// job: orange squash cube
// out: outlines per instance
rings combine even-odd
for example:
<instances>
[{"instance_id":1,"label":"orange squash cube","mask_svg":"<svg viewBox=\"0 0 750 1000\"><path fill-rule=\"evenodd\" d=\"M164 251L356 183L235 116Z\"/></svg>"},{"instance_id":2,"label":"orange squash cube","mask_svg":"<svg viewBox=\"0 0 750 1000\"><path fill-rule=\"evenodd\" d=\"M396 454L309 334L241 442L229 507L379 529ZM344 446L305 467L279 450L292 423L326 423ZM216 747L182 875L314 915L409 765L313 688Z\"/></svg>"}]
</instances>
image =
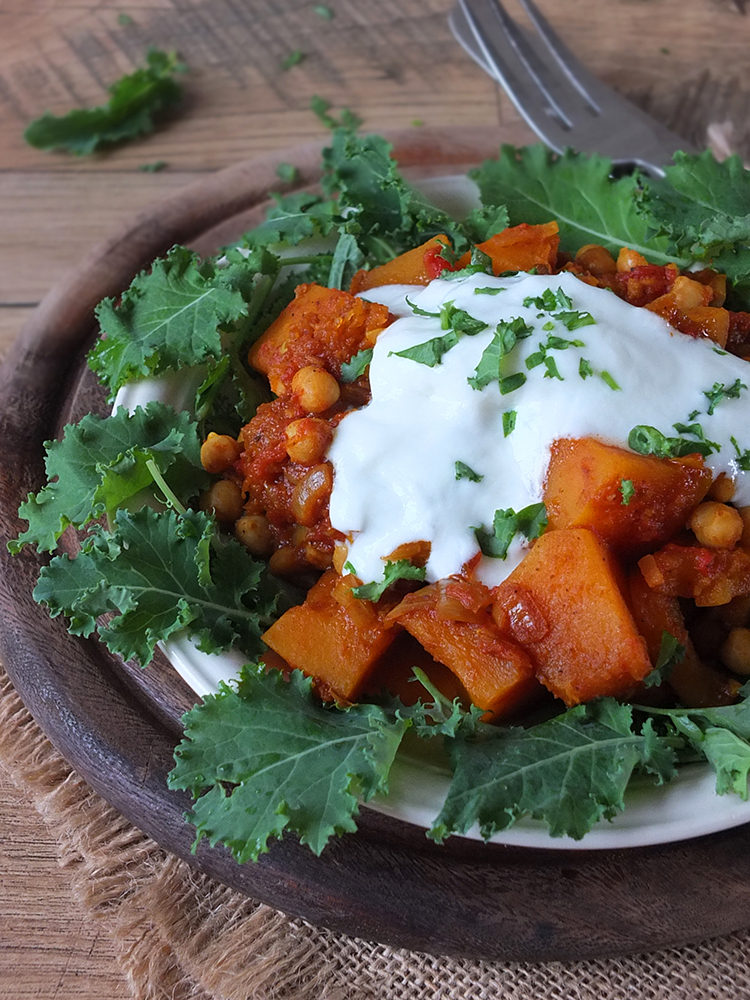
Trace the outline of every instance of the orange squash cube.
<instances>
[{"instance_id":1,"label":"orange squash cube","mask_svg":"<svg viewBox=\"0 0 750 1000\"><path fill-rule=\"evenodd\" d=\"M523 707L539 693L530 659L518 645L501 634L488 614L484 623L474 623L440 618L434 608L421 601L417 592L412 599L408 596L397 609L399 623L437 660L453 672L466 690L472 702L494 718L505 716Z\"/></svg>"},{"instance_id":2,"label":"orange squash cube","mask_svg":"<svg viewBox=\"0 0 750 1000\"><path fill-rule=\"evenodd\" d=\"M699 455L674 460L642 455L589 438L561 439L553 444L545 483L544 498L550 527L555 529L579 527L591 528L619 554L636 556L663 544L684 527L690 513L704 497L710 488L712 477ZM632 494L627 499L623 494L623 483L632 483Z\"/></svg>"},{"instance_id":3,"label":"orange squash cube","mask_svg":"<svg viewBox=\"0 0 750 1000\"><path fill-rule=\"evenodd\" d=\"M552 222L536 225L522 224L502 230L476 247L492 259L494 275L499 275L506 271L527 271L537 267L544 273L550 273L556 269L559 240L558 223ZM470 264L470 253L465 253L458 261L456 267L461 268Z\"/></svg>"},{"instance_id":4,"label":"orange squash cube","mask_svg":"<svg viewBox=\"0 0 750 1000\"><path fill-rule=\"evenodd\" d=\"M619 569L607 546L591 531L583 527L548 531L537 540L523 561L495 591L495 617L506 616L512 632L534 661L537 678L554 694L570 706L602 696L627 696L652 669L645 641L638 632L622 592Z\"/></svg>"},{"instance_id":5,"label":"orange squash cube","mask_svg":"<svg viewBox=\"0 0 750 1000\"><path fill-rule=\"evenodd\" d=\"M432 263L437 252L449 242L447 236L439 235L428 240L419 246L403 253L386 263L368 270L361 269L354 274L349 291L355 295L372 288L390 284L426 285L438 276L441 269Z\"/></svg>"},{"instance_id":6,"label":"orange squash cube","mask_svg":"<svg viewBox=\"0 0 750 1000\"><path fill-rule=\"evenodd\" d=\"M384 613L379 613L370 602L363 602L373 614L360 616L358 621L348 611L346 604L337 600L334 591L340 578L334 570L328 570L310 590L304 603L286 611L263 635L264 642L289 665L314 678L321 696L347 702L356 700L378 660L396 637L398 629L384 625Z\"/></svg>"}]
</instances>

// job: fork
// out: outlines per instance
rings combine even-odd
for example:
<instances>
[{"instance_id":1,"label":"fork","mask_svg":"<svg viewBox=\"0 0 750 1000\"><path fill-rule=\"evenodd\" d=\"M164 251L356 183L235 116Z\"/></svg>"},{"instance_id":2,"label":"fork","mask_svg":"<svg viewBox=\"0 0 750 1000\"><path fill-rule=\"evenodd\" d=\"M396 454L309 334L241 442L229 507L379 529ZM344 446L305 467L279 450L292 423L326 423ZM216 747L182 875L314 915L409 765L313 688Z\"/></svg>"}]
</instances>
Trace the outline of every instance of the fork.
<instances>
[{"instance_id":1,"label":"fork","mask_svg":"<svg viewBox=\"0 0 750 1000\"><path fill-rule=\"evenodd\" d=\"M558 37L532 0L518 0L533 25L534 32L523 30L508 13L500 0L460 0L449 16L450 26L456 38L472 58L502 85L522 116L545 144L558 153L568 146L583 152L596 152L608 157L619 167L637 166L653 176L664 176L663 166L669 163L675 151L698 152L692 146L591 75Z\"/></svg>"}]
</instances>

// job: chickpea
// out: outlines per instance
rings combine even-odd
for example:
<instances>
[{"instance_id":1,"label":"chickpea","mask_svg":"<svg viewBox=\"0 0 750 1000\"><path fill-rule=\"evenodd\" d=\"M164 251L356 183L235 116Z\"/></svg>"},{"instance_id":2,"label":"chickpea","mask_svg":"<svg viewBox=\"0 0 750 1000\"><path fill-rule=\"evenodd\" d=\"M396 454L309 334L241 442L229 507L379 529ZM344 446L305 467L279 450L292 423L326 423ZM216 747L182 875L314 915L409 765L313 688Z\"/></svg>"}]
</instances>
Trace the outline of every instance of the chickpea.
<instances>
[{"instance_id":1,"label":"chickpea","mask_svg":"<svg viewBox=\"0 0 750 1000\"><path fill-rule=\"evenodd\" d=\"M689 521L689 527L694 533L700 545L718 548L732 548L739 541L743 531L743 521L738 511L728 505L712 501L700 503L694 511Z\"/></svg>"},{"instance_id":2,"label":"chickpea","mask_svg":"<svg viewBox=\"0 0 750 1000\"><path fill-rule=\"evenodd\" d=\"M300 566L295 549L290 546L285 546L274 551L270 557L268 565L270 572L274 575L280 577L285 577L297 575L300 570Z\"/></svg>"},{"instance_id":3,"label":"chickpea","mask_svg":"<svg viewBox=\"0 0 750 1000\"><path fill-rule=\"evenodd\" d=\"M293 393L297 395L301 406L307 411L313 413L323 412L336 403L340 395L340 388L336 379L322 368L311 365L299 369L292 378L291 388Z\"/></svg>"},{"instance_id":4,"label":"chickpea","mask_svg":"<svg viewBox=\"0 0 750 1000\"><path fill-rule=\"evenodd\" d=\"M741 675L750 676L750 628L739 627L731 630L721 647L720 654L722 661L730 670Z\"/></svg>"},{"instance_id":5,"label":"chickpea","mask_svg":"<svg viewBox=\"0 0 750 1000\"><path fill-rule=\"evenodd\" d=\"M236 521L234 530L235 536L242 545L254 556L261 558L269 557L274 549L274 542L268 521L264 516L247 514L242 516Z\"/></svg>"},{"instance_id":6,"label":"chickpea","mask_svg":"<svg viewBox=\"0 0 750 1000\"><path fill-rule=\"evenodd\" d=\"M223 472L235 463L242 451L242 445L234 438L229 435L211 432L201 446L200 459L204 469L211 474L217 474Z\"/></svg>"},{"instance_id":7,"label":"chickpea","mask_svg":"<svg viewBox=\"0 0 750 1000\"><path fill-rule=\"evenodd\" d=\"M741 546L746 549L750 549L750 506L743 506L736 509L742 520L743 524L743 530L740 542Z\"/></svg>"},{"instance_id":8,"label":"chickpea","mask_svg":"<svg viewBox=\"0 0 750 1000\"><path fill-rule=\"evenodd\" d=\"M242 495L240 487L234 482L223 478L213 483L209 489L201 495L199 502L200 509L207 512L213 512L218 522L223 525L233 524L243 513Z\"/></svg>"},{"instance_id":9,"label":"chickpea","mask_svg":"<svg viewBox=\"0 0 750 1000\"><path fill-rule=\"evenodd\" d=\"M647 265L648 263L645 257L636 251L629 248L623 247L619 252L616 264L617 272L624 272L629 271L636 267Z\"/></svg>"},{"instance_id":10,"label":"chickpea","mask_svg":"<svg viewBox=\"0 0 750 1000\"><path fill-rule=\"evenodd\" d=\"M699 282L682 275L677 277L671 290L675 306L682 310L707 305L713 296L712 290Z\"/></svg>"},{"instance_id":11,"label":"chickpea","mask_svg":"<svg viewBox=\"0 0 750 1000\"><path fill-rule=\"evenodd\" d=\"M617 270L617 265L611 253L599 244L586 244L579 249L575 256L575 261L592 274L596 276L615 274Z\"/></svg>"},{"instance_id":12,"label":"chickpea","mask_svg":"<svg viewBox=\"0 0 750 1000\"><path fill-rule=\"evenodd\" d=\"M323 458L332 440L333 433L329 424L321 418L305 417L291 422L286 429L286 448L289 458L294 462L306 465L318 464Z\"/></svg>"},{"instance_id":13,"label":"chickpea","mask_svg":"<svg viewBox=\"0 0 750 1000\"><path fill-rule=\"evenodd\" d=\"M329 568L332 564L332 553L326 549L321 548L311 542L304 545L304 557L308 564L319 570L324 570Z\"/></svg>"},{"instance_id":14,"label":"chickpea","mask_svg":"<svg viewBox=\"0 0 750 1000\"><path fill-rule=\"evenodd\" d=\"M735 486L733 481L722 472L713 482L707 494L707 498L713 500L723 503L729 502L733 497L735 490Z\"/></svg>"},{"instance_id":15,"label":"chickpea","mask_svg":"<svg viewBox=\"0 0 750 1000\"><path fill-rule=\"evenodd\" d=\"M311 468L307 474L293 489L291 502L292 510L297 521L300 525L313 526L321 514L325 503L329 496L333 485L333 477L332 468L329 463L322 463Z\"/></svg>"}]
</instances>

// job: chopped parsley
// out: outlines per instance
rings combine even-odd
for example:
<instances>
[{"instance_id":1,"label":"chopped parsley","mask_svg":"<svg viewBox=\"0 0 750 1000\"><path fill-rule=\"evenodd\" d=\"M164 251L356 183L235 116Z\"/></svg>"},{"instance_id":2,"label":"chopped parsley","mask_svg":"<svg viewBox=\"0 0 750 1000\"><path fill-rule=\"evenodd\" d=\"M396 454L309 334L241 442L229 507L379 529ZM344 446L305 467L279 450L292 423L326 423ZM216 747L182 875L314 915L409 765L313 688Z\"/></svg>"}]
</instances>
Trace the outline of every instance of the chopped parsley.
<instances>
[{"instance_id":1,"label":"chopped parsley","mask_svg":"<svg viewBox=\"0 0 750 1000\"><path fill-rule=\"evenodd\" d=\"M554 291L550 288L545 289L541 296L532 296L526 297L523 301L524 307L529 308L535 307L546 312L551 312L554 310L568 310L572 308L573 303L569 296L565 293L561 287Z\"/></svg>"},{"instance_id":2,"label":"chopped parsley","mask_svg":"<svg viewBox=\"0 0 750 1000\"><path fill-rule=\"evenodd\" d=\"M503 378L499 379L499 386L501 395L506 395L518 389L526 383L526 375L519 372Z\"/></svg>"},{"instance_id":3,"label":"chopped parsley","mask_svg":"<svg viewBox=\"0 0 750 1000\"><path fill-rule=\"evenodd\" d=\"M554 378L563 382L563 377L559 372L556 362L553 357L544 357L544 365L546 369L544 376L546 378Z\"/></svg>"},{"instance_id":4,"label":"chopped parsley","mask_svg":"<svg viewBox=\"0 0 750 1000\"><path fill-rule=\"evenodd\" d=\"M398 580L407 580L424 581L426 574L425 568L416 566L406 559L394 561L385 561L383 580L375 581L352 588L353 597L364 600L378 601L389 587ZM356 576L356 572L349 562L345 567Z\"/></svg>"},{"instance_id":5,"label":"chopped parsley","mask_svg":"<svg viewBox=\"0 0 750 1000\"><path fill-rule=\"evenodd\" d=\"M588 360L582 357L579 362L579 374L581 378L585 380L588 377L593 376L594 373L590 363Z\"/></svg>"},{"instance_id":6,"label":"chopped parsley","mask_svg":"<svg viewBox=\"0 0 750 1000\"><path fill-rule=\"evenodd\" d=\"M484 350L475 371L475 375L468 379L469 384L475 389L480 390L492 381L500 379L500 361L512 351L518 340L527 338L533 329L520 318L517 317L508 321L501 321L496 328L493 338Z\"/></svg>"},{"instance_id":7,"label":"chopped parsley","mask_svg":"<svg viewBox=\"0 0 750 1000\"><path fill-rule=\"evenodd\" d=\"M738 377L732 385L727 386L719 382L714 383L712 389L703 393L709 401L709 407L707 412L709 416L713 415L716 407L723 399L728 399L739 398L742 390L747 390L747 387Z\"/></svg>"},{"instance_id":8,"label":"chopped parsley","mask_svg":"<svg viewBox=\"0 0 750 1000\"><path fill-rule=\"evenodd\" d=\"M353 382L361 375L362 375L372 360L373 352L373 348L368 348L360 351L351 358L349 362L346 362L341 365L341 380L345 383L349 383Z\"/></svg>"},{"instance_id":9,"label":"chopped parsley","mask_svg":"<svg viewBox=\"0 0 750 1000\"><path fill-rule=\"evenodd\" d=\"M495 296L507 290L505 286L489 287L491 286L484 286L480 287L476 287L474 290L474 295L481 294Z\"/></svg>"},{"instance_id":10,"label":"chopped parsley","mask_svg":"<svg viewBox=\"0 0 750 1000\"><path fill-rule=\"evenodd\" d=\"M600 373L600 378L614 391L621 391L621 387L619 385L609 372L605 370Z\"/></svg>"},{"instance_id":11,"label":"chopped parsley","mask_svg":"<svg viewBox=\"0 0 750 1000\"><path fill-rule=\"evenodd\" d=\"M681 437L668 437L654 427L647 425L638 425L631 430L628 439L628 446L634 451L640 454L648 455L652 454L661 458L675 458L697 453L706 457L714 451L714 444L703 441L694 441Z\"/></svg>"},{"instance_id":12,"label":"chopped parsley","mask_svg":"<svg viewBox=\"0 0 750 1000\"><path fill-rule=\"evenodd\" d=\"M474 529L481 552L488 557L505 559L510 545L516 535L520 533L530 540L538 538L546 529L548 522L545 504L541 502L528 506L517 512L510 508L506 510L499 509L494 513L492 533L482 526Z\"/></svg>"},{"instance_id":13,"label":"chopped parsley","mask_svg":"<svg viewBox=\"0 0 750 1000\"><path fill-rule=\"evenodd\" d=\"M622 479L620 485L620 492L622 496L621 504L627 506L629 505L635 493L635 489L632 480L626 479Z\"/></svg>"},{"instance_id":14,"label":"chopped parsley","mask_svg":"<svg viewBox=\"0 0 750 1000\"><path fill-rule=\"evenodd\" d=\"M458 343L459 337L455 332L451 331L446 334L398 352L389 352L389 356L394 355L408 359L431 368L441 363L443 355Z\"/></svg>"},{"instance_id":15,"label":"chopped parsley","mask_svg":"<svg viewBox=\"0 0 750 1000\"><path fill-rule=\"evenodd\" d=\"M735 449L737 455L736 464L741 471L750 471L750 449L741 450L734 436L731 436L730 440Z\"/></svg>"},{"instance_id":16,"label":"chopped parsley","mask_svg":"<svg viewBox=\"0 0 750 1000\"><path fill-rule=\"evenodd\" d=\"M503 412L502 417L502 422L504 437L508 437L512 432L515 429L517 417L517 411L513 410Z\"/></svg>"},{"instance_id":17,"label":"chopped parsley","mask_svg":"<svg viewBox=\"0 0 750 1000\"><path fill-rule=\"evenodd\" d=\"M460 480L465 479L477 483L482 481L483 475L477 473L462 461L455 461L455 479Z\"/></svg>"}]
</instances>

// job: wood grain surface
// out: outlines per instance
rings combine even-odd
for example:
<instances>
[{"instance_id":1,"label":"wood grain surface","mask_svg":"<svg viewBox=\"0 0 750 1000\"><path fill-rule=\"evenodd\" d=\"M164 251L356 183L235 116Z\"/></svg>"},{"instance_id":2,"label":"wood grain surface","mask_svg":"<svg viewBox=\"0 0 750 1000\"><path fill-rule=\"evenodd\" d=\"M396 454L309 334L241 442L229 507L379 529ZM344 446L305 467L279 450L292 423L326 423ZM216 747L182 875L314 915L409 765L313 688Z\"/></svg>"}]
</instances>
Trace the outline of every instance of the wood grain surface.
<instances>
[{"instance_id":1,"label":"wood grain surface","mask_svg":"<svg viewBox=\"0 0 750 1000\"><path fill-rule=\"evenodd\" d=\"M444 19L451 0L385 0L377 5L359 0L327 0L335 18L325 22L301 0L78 0L73 4L41 0L6 0L0 7L0 345L7 347L36 303L88 250L140 210L202 174L241 159L308 140L325 140L325 130L308 108L313 93L356 111L372 131L424 122L428 126L470 125L506 128L517 142L530 137L507 100L453 42ZM750 155L750 21L740 0L577 0L563 8L553 0L538 3L589 69L700 146L708 122L733 122L736 147ZM65 874L54 868L55 847L31 809L3 779L0 775L0 997L93 998L124 996L122 979L111 952L69 915L70 897ZM178 50L191 69L185 80L185 102L150 136L87 160L32 150L22 140L23 127L36 115L104 101L108 84L140 63L149 44ZM306 55L299 65L284 73L280 62L296 48ZM138 167L159 159L169 164L160 174L142 173ZM132 24L119 24L119 14L129 14Z\"/></svg>"}]
</instances>

